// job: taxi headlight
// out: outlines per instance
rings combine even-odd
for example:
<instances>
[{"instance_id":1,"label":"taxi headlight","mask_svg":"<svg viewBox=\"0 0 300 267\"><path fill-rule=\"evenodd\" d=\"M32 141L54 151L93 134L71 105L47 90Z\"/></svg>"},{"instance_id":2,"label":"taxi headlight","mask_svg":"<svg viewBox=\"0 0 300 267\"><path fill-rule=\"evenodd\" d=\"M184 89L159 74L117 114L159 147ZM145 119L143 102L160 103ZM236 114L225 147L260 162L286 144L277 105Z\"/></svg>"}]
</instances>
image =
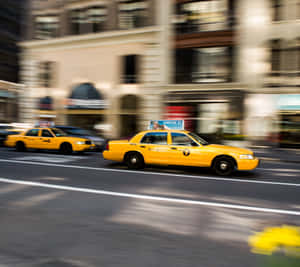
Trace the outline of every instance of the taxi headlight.
<instances>
[{"instance_id":1,"label":"taxi headlight","mask_svg":"<svg viewBox=\"0 0 300 267\"><path fill-rule=\"evenodd\" d=\"M77 141L76 144L79 145L84 145L85 143L85 141Z\"/></svg>"},{"instance_id":2,"label":"taxi headlight","mask_svg":"<svg viewBox=\"0 0 300 267\"><path fill-rule=\"evenodd\" d=\"M251 160L254 159L253 155L249 154L243 154L245 155L240 155L240 159L247 159Z\"/></svg>"}]
</instances>

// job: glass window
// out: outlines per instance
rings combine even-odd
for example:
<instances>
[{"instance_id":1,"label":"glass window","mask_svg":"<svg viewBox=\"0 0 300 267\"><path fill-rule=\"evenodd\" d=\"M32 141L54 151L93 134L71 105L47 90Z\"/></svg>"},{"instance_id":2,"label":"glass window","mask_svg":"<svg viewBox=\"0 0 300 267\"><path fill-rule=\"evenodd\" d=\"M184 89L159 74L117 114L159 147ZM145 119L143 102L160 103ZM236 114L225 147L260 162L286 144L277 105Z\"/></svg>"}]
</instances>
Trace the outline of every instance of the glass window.
<instances>
[{"instance_id":1,"label":"glass window","mask_svg":"<svg viewBox=\"0 0 300 267\"><path fill-rule=\"evenodd\" d=\"M208 142L201 138L201 137L194 133L190 132L189 135L193 137L196 141L203 145L208 145Z\"/></svg>"},{"instance_id":2,"label":"glass window","mask_svg":"<svg viewBox=\"0 0 300 267\"><path fill-rule=\"evenodd\" d=\"M33 129L29 130L26 134L26 136L34 136L34 137L38 136L39 132L39 129Z\"/></svg>"},{"instance_id":3,"label":"glass window","mask_svg":"<svg viewBox=\"0 0 300 267\"><path fill-rule=\"evenodd\" d=\"M229 7L229 0L208 0L204 1L202 0L200 1L196 1L185 3L181 3L177 5L176 9L176 14L174 20L176 27L177 33L186 33L206 31L211 31L222 30L227 29L230 25L230 20L229 16L230 12Z\"/></svg>"},{"instance_id":4,"label":"glass window","mask_svg":"<svg viewBox=\"0 0 300 267\"><path fill-rule=\"evenodd\" d=\"M167 132L150 132L152 133L148 133L142 138L141 143L150 144L156 144L163 145L167 145Z\"/></svg>"},{"instance_id":5,"label":"glass window","mask_svg":"<svg viewBox=\"0 0 300 267\"><path fill-rule=\"evenodd\" d=\"M205 48L177 49L176 54L176 83L210 83L227 82L233 80L233 47L208 47Z\"/></svg>"},{"instance_id":6,"label":"glass window","mask_svg":"<svg viewBox=\"0 0 300 267\"><path fill-rule=\"evenodd\" d=\"M89 6L91 7L71 10L71 14L72 34L80 34L92 32L99 32L104 30L105 23L107 16L107 8L104 6Z\"/></svg>"},{"instance_id":7,"label":"glass window","mask_svg":"<svg viewBox=\"0 0 300 267\"><path fill-rule=\"evenodd\" d=\"M127 55L122 57L123 59L123 76L121 77L122 83L137 83L138 81L138 69L137 71L138 63L138 55Z\"/></svg>"},{"instance_id":8,"label":"glass window","mask_svg":"<svg viewBox=\"0 0 300 267\"><path fill-rule=\"evenodd\" d=\"M274 72L280 71L280 57L281 51L280 44L280 40L273 40L272 42L271 59L271 70Z\"/></svg>"},{"instance_id":9,"label":"glass window","mask_svg":"<svg viewBox=\"0 0 300 267\"><path fill-rule=\"evenodd\" d=\"M283 5L282 0L273 0L273 21L279 21L283 19L282 17L284 16L282 16L283 10Z\"/></svg>"},{"instance_id":10,"label":"glass window","mask_svg":"<svg viewBox=\"0 0 300 267\"><path fill-rule=\"evenodd\" d=\"M48 39L53 38L58 36L59 20L57 16L55 15L44 15L42 16L37 16L35 19L35 37L38 39Z\"/></svg>"},{"instance_id":11,"label":"glass window","mask_svg":"<svg viewBox=\"0 0 300 267\"><path fill-rule=\"evenodd\" d=\"M61 130L56 128L51 128L51 130L55 135L57 137L67 136L67 134Z\"/></svg>"},{"instance_id":12,"label":"glass window","mask_svg":"<svg viewBox=\"0 0 300 267\"><path fill-rule=\"evenodd\" d=\"M45 137L53 137L53 136L50 132L49 130L42 130L42 135L40 136Z\"/></svg>"},{"instance_id":13,"label":"glass window","mask_svg":"<svg viewBox=\"0 0 300 267\"><path fill-rule=\"evenodd\" d=\"M54 87L54 78L55 66L55 62L46 61L44 62L40 62L39 67L39 75L40 85L43 87L49 88L50 87Z\"/></svg>"},{"instance_id":14,"label":"glass window","mask_svg":"<svg viewBox=\"0 0 300 267\"><path fill-rule=\"evenodd\" d=\"M185 134L179 133L171 133L172 141L172 145L185 146L196 146L197 144L189 137Z\"/></svg>"},{"instance_id":15,"label":"glass window","mask_svg":"<svg viewBox=\"0 0 300 267\"><path fill-rule=\"evenodd\" d=\"M148 15L148 1L146 0L119 0L119 28L122 29L131 29L145 26L147 25Z\"/></svg>"}]
</instances>

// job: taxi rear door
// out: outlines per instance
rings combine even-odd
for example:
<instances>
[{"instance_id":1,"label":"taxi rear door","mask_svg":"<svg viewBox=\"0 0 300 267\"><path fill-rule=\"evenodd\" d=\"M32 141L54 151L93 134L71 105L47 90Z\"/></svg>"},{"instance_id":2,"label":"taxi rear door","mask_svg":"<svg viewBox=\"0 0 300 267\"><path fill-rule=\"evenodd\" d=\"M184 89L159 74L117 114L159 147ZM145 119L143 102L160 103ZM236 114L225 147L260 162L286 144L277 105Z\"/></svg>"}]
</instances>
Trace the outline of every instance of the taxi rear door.
<instances>
[{"instance_id":1,"label":"taxi rear door","mask_svg":"<svg viewBox=\"0 0 300 267\"><path fill-rule=\"evenodd\" d=\"M28 130L24 136L23 135L22 140L25 144L26 148L39 148L39 129L30 129L32 130Z\"/></svg>"},{"instance_id":2,"label":"taxi rear door","mask_svg":"<svg viewBox=\"0 0 300 267\"><path fill-rule=\"evenodd\" d=\"M168 132L160 132L162 131L157 132L153 131L155 132L149 132L144 135L139 144L139 150L142 154L144 157L145 163L150 164L166 164L168 161L168 157L169 147L167 139L168 139Z\"/></svg>"}]
</instances>

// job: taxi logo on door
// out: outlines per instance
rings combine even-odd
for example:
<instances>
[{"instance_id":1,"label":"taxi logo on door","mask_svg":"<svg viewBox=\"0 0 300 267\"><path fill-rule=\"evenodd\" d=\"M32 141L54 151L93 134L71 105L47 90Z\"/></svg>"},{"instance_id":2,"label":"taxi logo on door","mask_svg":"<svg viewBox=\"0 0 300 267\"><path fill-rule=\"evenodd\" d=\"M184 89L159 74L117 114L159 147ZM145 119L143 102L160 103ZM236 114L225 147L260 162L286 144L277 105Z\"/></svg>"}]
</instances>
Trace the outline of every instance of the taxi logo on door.
<instances>
[{"instance_id":1,"label":"taxi logo on door","mask_svg":"<svg viewBox=\"0 0 300 267\"><path fill-rule=\"evenodd\" d=\"M189 156L190 155L190 151L188 149L184 149L186 150L183 150L183 155L185 156Z\"/></svg>"}]
</instances>

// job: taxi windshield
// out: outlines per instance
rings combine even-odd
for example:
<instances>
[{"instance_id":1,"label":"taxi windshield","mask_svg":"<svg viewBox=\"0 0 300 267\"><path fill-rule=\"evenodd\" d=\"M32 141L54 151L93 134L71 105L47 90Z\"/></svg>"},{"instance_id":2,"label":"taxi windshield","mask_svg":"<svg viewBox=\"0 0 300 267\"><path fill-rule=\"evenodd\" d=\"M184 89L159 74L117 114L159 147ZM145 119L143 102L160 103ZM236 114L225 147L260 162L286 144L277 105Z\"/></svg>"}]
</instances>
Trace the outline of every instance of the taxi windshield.
<instances>
[{"instance_id":1,"label":"taxi windshield","mask_svg":"<svg viewBox=\"0 0 300 267\"><path fill-rule=\"evenodd\" d=\"M57 137L67 136L67 134L61 130L56 128L51 128L52 131L55 135Z\"/></svg>"},{"instance_id":2,"label":"taxi windshield","mask_svg":"<svg viewBox=\"0 0 300 267\"><path fill-rule=\"evenodd\" d=\"M208 145L209 143L200 137L196 134L191 132L190 132L187 134L196 140L196 141L202 145Z\"/></svg>"}]
</instances>

